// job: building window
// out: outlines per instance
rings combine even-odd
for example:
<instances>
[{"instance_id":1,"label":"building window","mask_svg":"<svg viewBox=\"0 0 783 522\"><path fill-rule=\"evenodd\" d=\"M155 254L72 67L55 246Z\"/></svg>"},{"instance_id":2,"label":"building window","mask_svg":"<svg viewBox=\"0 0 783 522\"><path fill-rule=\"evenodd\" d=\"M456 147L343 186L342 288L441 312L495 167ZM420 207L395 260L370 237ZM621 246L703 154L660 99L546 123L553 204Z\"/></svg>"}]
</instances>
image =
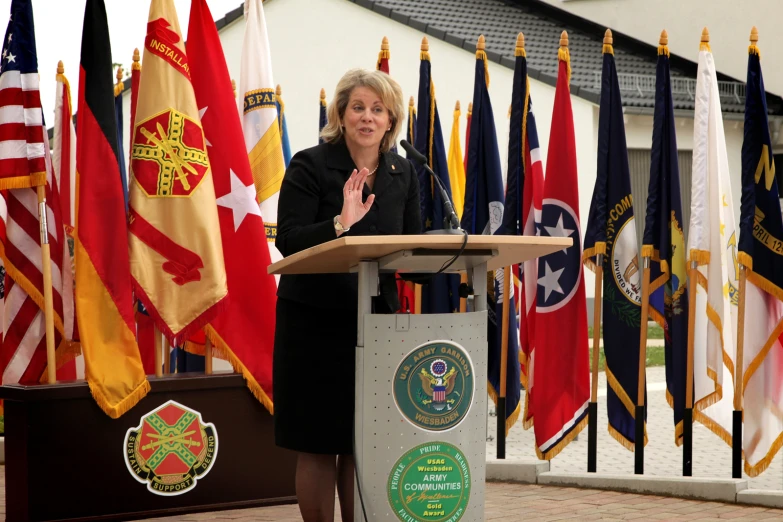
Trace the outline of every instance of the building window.
<instances>
[{"instance_id":1,"label":"building window","mask_svg":"<svg viewBox=\"0 0 783 522\"><path fill-rule=\"evenodd\" d=\"M628 152L635 221L638 243L641 247L644 230L651 162L651 151L647 149L629 149ZM683 220L682 225L686 243L688 231L691 196L692 151L678 151L678 159L680 179L680 191L682 204ZM776 164L776 172L783 172L783 164L779 171Z\"/></svg>"}]
</instances>

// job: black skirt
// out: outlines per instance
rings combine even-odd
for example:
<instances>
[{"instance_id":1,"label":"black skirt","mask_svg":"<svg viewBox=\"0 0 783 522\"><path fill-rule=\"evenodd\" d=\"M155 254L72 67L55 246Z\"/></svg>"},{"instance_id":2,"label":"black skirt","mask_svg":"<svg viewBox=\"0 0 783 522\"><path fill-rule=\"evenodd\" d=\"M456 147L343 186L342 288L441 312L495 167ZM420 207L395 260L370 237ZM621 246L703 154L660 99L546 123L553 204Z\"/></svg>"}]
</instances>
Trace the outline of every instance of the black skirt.
<instances>
[{"instance_id":1,"label":"black skirt","mask_svg":"<svg viewBox=\"0 0 783 522\"><path fill-rule=\"evenodd\" d=\"M316 454L353 455L354 395L354 371L357 328L357 309L315 307L278 297L273 369L275 441L278 446L296 451Z\"/></svg>"}]
</instances>

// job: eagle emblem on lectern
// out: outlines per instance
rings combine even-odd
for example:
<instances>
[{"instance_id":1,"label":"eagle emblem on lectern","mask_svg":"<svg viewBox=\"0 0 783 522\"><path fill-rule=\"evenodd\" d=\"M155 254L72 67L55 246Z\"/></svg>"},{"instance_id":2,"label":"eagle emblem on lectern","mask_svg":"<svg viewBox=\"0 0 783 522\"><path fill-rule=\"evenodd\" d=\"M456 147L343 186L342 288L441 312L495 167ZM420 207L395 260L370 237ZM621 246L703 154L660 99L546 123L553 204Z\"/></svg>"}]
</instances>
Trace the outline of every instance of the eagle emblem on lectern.
<instances>
[{"instance_id":1,"label":"eagle emblem on lectern","mask_svg":"<svg viewBox=\"0 0 783 522\"><path fill-rule=\"evenodd\" d=\"M410 422L420 428L431 431L442 431L456 426L466 415L472 403L474 392L474 368L468 352L461 346L450 341L433 341L416 348L405 357L398 367L394 379L394 396L395 402L403 416Z\"/></svg>"}]
</instances>

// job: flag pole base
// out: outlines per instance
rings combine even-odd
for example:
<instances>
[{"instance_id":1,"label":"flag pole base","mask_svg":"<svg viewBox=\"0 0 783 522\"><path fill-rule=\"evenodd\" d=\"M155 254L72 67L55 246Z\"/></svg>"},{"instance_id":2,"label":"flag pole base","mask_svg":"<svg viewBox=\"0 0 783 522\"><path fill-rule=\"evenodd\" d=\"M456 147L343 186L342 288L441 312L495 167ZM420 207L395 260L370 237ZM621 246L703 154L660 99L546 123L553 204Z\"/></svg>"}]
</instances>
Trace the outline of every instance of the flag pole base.
<instances>
[{"instance_id":1,"label":"flag pole base","mask_svg":"<svg viewBox=\"0 0 783 522\"><path fill-rule=\"evenodd\" d=\"M588 455L587 468L589 473L595 473L597 466L597 402L590 402L588 405Z\"/></svg>"},{"instance_id":2,"label":"flag pole base","mask_svg":"<svg viewBox=\"0 0 783 522\"><path fill-rule=\"evenodd\" d=\"M743 412L740 410L734 410L733 413L732 449L732 478L738 479L742 478L742 428Z\"/></svg>"},{"instance_id":3,"label":"flag pole base","mask_svg":"<svg viewBox=\"0 0 783 522\"><path fill-rule=\"evenodd\" d=\"M497 459L506 459L506 447L505 424L506 418L505 414L506 410L506 397L498 397L496 410L497 416Z\"/></svg>"},{"instance_id":4,"label":"flag pole base","mask_svg":"<svg viewBox=\"0 0 783 522\"><path fill-rule=\"evenodd\" d=\"M692 477L692 420L693 409L689 408L684 409L683 430L683 476Z\"/></svg>"},{"instance_id":5,"label":"flag pole base","mask_svg":"<svg viewBox=\"0 0 783 522\"><path fill-rule=\"evenodd\" d=\"M645 405L637 405L635 409L635 466L634 473L640 475L644 475L644 433L645 411Z\"/></svg>"}]
</instances>

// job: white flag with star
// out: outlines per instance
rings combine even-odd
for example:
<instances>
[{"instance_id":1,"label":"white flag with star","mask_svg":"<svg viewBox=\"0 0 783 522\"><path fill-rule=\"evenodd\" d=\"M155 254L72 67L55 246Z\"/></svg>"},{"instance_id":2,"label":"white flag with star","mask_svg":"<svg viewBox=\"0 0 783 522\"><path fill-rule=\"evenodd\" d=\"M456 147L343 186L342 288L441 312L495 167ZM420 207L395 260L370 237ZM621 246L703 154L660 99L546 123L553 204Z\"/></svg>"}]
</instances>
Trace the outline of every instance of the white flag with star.
<instances>
[{"instance_id":1,"label":"white flag with star","mask_svg":"<svg viewBox=\"0 0 783 522\"><path fill-rule=\"evenodd\" d=\"M732 437L733 383L737 318L738 282L737 240L728 161L715 65L708 43L703 43L699 55L695 105L691 208L688 244L688 261L698 263L698 283L696 287L696 313L691 322L694 329L694 356L693 418L709 428L731 446Z\"/></svg>"}]
</instances>

